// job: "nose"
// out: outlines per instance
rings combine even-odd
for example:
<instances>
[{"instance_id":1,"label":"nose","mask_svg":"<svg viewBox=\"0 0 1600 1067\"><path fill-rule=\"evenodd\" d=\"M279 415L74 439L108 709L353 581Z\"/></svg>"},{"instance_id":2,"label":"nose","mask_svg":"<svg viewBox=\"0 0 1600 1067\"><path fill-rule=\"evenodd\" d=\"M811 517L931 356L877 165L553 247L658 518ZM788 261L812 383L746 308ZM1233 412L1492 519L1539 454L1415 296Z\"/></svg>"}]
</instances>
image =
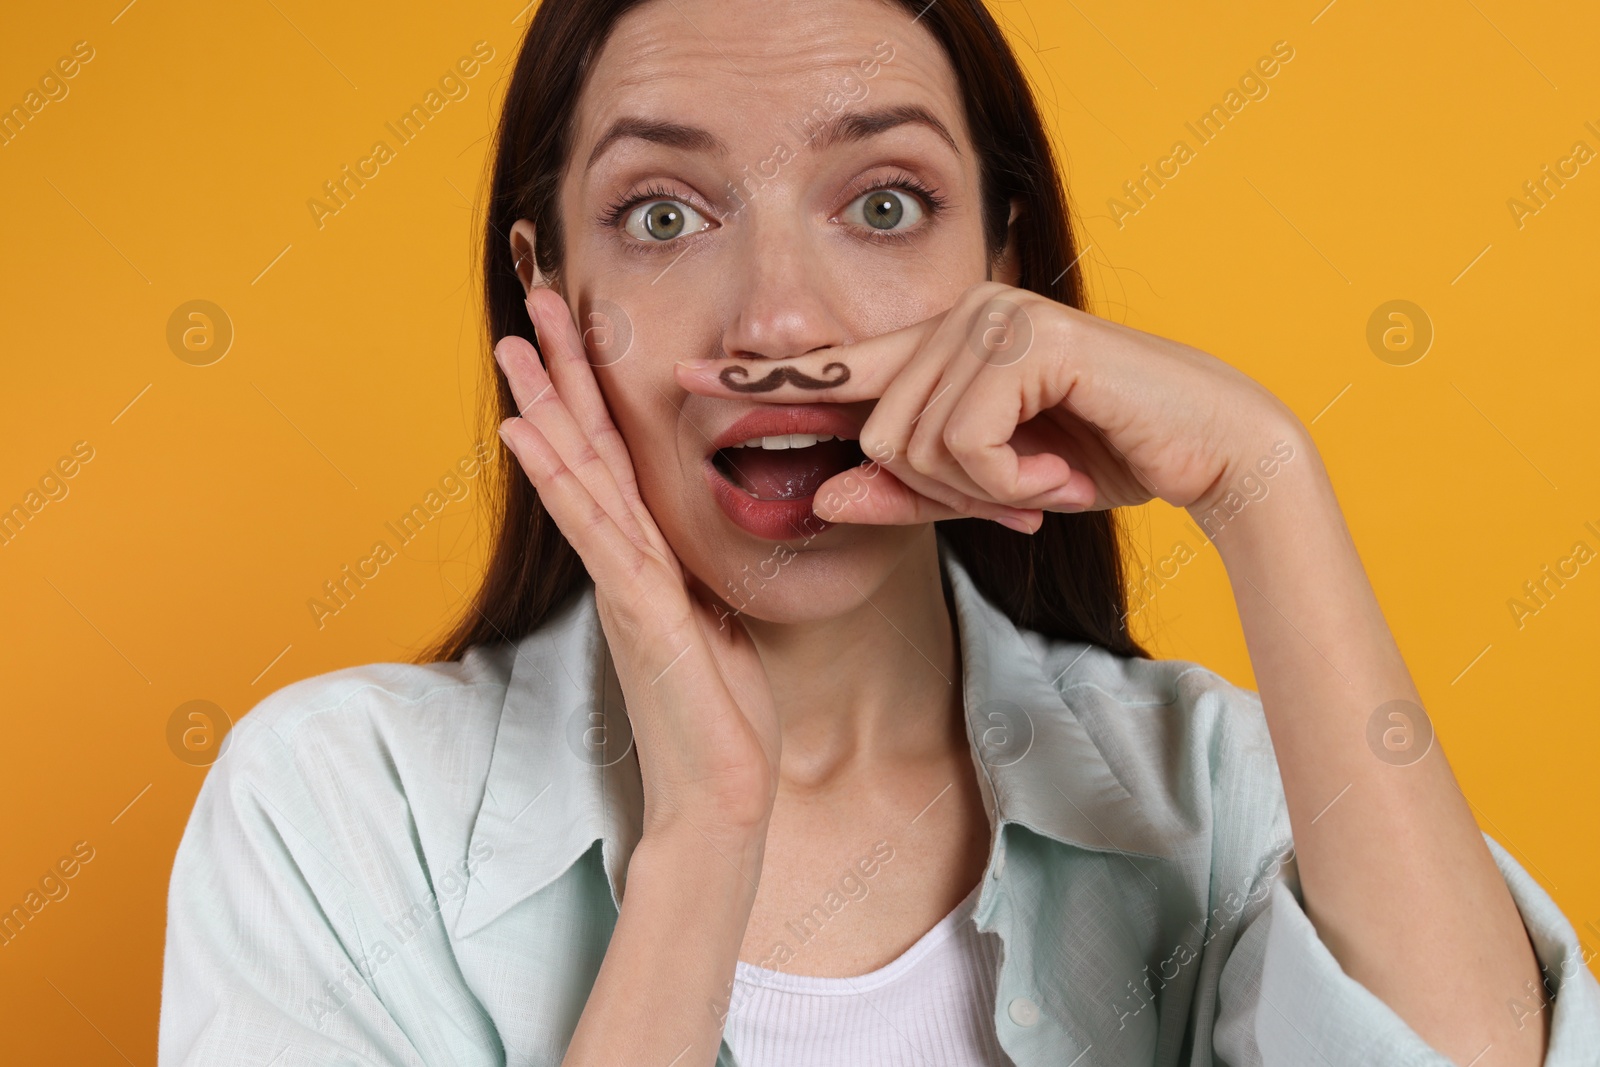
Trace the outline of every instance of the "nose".
<instances>
[{"instance_id":1,"label":"nose","mask_svg":"<svg viewBox=\"0 0 1600 1067\"><path fill-rule=\"evenodd\" d=\"M833 284L814 237L801 220L783 218L752 203L739 212L743 217L731 266L736 272L735 305L723 338L724 353L732 357L755 359L781 359L848 342L852 337L836 315Z\"/></svg>"}]
</instances>

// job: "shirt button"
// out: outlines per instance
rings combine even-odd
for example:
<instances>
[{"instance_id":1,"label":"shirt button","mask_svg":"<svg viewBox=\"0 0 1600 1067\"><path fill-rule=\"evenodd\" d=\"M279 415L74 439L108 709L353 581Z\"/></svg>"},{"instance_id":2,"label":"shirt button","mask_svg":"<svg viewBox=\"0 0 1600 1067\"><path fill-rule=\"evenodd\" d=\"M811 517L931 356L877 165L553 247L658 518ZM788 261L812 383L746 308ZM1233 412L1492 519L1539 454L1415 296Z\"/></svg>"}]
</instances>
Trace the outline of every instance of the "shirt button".
<instances>
[{"instance_id":1,"label":"shirt button","mask_svg":"<svg viewBox=\"0 0 1600 1067\"><path fill-rule=\"evenodd\" d=\"M1008 1007L1008 1014L1012 1022L1022 1027L1031 1027L1037 1024L1040 1018L1040 1009L1034 1001L1025 997L1017 997L1011 1001Z\"/></svg>"}]
</instances>

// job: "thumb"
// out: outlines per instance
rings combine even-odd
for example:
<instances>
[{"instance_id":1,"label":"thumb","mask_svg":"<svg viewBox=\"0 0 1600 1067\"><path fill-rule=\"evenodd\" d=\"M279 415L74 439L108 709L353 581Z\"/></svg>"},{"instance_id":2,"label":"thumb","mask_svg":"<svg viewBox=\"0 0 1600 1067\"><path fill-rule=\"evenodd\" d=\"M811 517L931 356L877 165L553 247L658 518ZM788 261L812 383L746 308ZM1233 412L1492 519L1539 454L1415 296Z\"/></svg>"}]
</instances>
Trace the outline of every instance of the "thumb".
<instances>
[{"instance_id":1,"label":"thumb","mask_svg":"<svg viewBox=\"0 0 1600 1067\"><path fill-rule=\"evenodd\" d=\"M1034 532L1042 522L1042 512L1037 509L1020 509L959 495L962 511L916 492L886 469L875 464L867 464L839 473L820 485L814 497L813 510L817 517L829 522L870 525L912 525L953 518L976 517L998 521L1019 532Z\"/></svg>"}]
</instances>

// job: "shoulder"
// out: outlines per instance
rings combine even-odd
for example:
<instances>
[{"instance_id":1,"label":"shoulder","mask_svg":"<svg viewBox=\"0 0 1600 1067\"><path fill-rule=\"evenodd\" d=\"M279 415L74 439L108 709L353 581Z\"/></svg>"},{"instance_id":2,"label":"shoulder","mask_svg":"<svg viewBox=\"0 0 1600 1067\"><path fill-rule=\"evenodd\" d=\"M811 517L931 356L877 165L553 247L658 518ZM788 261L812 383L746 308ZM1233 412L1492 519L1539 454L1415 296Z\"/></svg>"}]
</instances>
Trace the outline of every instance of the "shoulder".
<instances>
[{"instance_id":1,"label":"shoulder","mask_svg":"<svg viewBox=\"0 0 1600 1067\"><path fill-rule=\"evenodd\" d=\"M356 939L376 935L351 916L392 915L432 899L436 884L459 886L475 867L467 852L485 794L517 644L472 648L459 662L362 664L308 677L270 692L234 725L197 795L174 860L168 906L193 901L236 912L258 906L263 892L309 893L325 921L302 915L303 922L327 921Z\"/></svg>"},{"instance_id":2,"label":"shoulder","mask_svg":"<svg viewBox=\"0 0 1600 1067\"><path fill-rule=\"evenodd\" d=\"M1259 695L1202 665L1180 659L1148 659L1118 655L1099 646L1060 640L1022 631L1063 701L1063 714L1075 715L1123 784L1157 821L1212 835L1243 827L1265 840L1288 836L1287 814L1276 757Z\"/></svg>"},{"instance_id":3,"label":"shoulder","mask_svg":"<svg viewBox=\"0 0 1600 1067\"><path fill-rule=\"evenodd\" d=\"M514 646L471 648L462 660L422 664L380 662L347 667L297 680L267 695L239 720L218 763L248 767L270 749L283 749L304 757L316 752L338 751L347 761L345 771L357 771L368 762L434 752L442 739L470 745L475 739L492 740L508 685Z\"/></svg>"},{"instance_id":4,"label":"shoulder","mask_svg":"<svg viewBox=\"0 0 1600 1067\"><path fill-rule=\"evenodd\" d=\"M464 839L484 799L490 769L507 731L523 741L514 755L536 760L542 734L530 745L525 737L587 690L589 680L582 662L594 656L600 635L591 599L576 595L517 640L470 647L460 660L428 663L377 662L341 668L290 683L264 697L235 723L201 793L200 804L207 801L206 793L248 789L265 796L315 804L319 817L353 822L349 829L378 826L400 833L436 831ZM518 778L516 767L501 772Z\"/></svg>"},{"instance_id":5,"label":"shoulder","mask_svg":"<svg viewBox=\"0 0 1600 1067\"><path fill-rule=\"evenodd\" d=\"M481 799L516 646L473 647L460 661L425 664L382 662L347 667L294 681L265 696L234 724L197 797L192 822L286 824L292 834L338 850L391 837L396 848L409 849L420 839L426 849L451 849L464 840Z\"/></svg>"},{"instance_id":6,"label":"shoulder","mask_svg":"<svg viewBox=\"0 0 1600 1067\"><path fill-rule=\"evenodd\" d=\"M1215 755L1243 752L1271 757L1271 744L1259 695L1255 691L1238 686L1208 667L1180 659L1148 659L1119 655L1097 645L1054 639L1029 631L1021 631L1025 643L1033 650L1043 671L1074 713L1106 734L1143 748L1221 749Z\"/></svg>"},{"instance_id":7,"label":"shoulder","mask_svg":"<svg viewBox=\"0 0 1600 1067\"><path fill-rule=\"evenodd\" d=\"M508 683L513 649L508 646L472 647L461 660L423 664L382 662L351 666L297 680L265 696L246 716L256 729L270 729L287 741L308 733L344 729L363 721L440 713L448 709L469 712L491 700L497 690L503 692Z\"/></svg>"}]
</instances>

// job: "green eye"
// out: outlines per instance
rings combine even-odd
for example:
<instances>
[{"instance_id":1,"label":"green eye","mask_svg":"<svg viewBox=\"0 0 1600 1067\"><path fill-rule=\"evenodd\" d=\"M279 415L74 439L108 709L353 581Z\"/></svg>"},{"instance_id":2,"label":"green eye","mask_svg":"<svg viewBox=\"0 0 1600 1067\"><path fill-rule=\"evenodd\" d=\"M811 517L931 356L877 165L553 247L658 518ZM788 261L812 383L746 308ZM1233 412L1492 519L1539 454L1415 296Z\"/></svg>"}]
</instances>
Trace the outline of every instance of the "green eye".
<instances>
[{"instance_id":1,"label":"green eye","mask_svg":"<svg viewBox=\"0 0 1600 1067\"><path fill-rule=\"evenodd\" d=\"M631 212L625 226L626 231L639 240L660 243L670 241L680 236L704 229L708 223L699 213L681 202L668 200L657 200L640 206Z\"/></svg>"},{"instance_id":2,"label":"green eye","mask_svg":"<svg viewBox=\"0 0 1600 1067\"><path fill-rule=\"evenodd\" d=\"M907 229L921 220L923 213L920 203L913 197L892 189L881 189L871 191L851 203L844 214L852 221L857 221L868 228L880 231L895 231Z\"/></svg>"},{"instance_id":3,"label":"green eye","mask_svg":"<svg viewBox=\"0 0 1600 1067\"><path fill-rule=\"evenodd\" d=\"M893 229L901 220L904 214L904 208L899 198L891 193L884 191L871 194L866 198L863 207L863 213L868 224L878 229Z\"/></svg>"},{"instance_id":4,"label":"green eye","mask_svg":"<svg viewBox=\"0 0 1600 1067\"><path fill-rule=\"evenodd\" d=\"M644 217L645 227L651 235L663 240L675 237L682 231L684 220L683 213L673 204L663 202L650 205L646 210Z\"/></svg>"}]
</instances>

